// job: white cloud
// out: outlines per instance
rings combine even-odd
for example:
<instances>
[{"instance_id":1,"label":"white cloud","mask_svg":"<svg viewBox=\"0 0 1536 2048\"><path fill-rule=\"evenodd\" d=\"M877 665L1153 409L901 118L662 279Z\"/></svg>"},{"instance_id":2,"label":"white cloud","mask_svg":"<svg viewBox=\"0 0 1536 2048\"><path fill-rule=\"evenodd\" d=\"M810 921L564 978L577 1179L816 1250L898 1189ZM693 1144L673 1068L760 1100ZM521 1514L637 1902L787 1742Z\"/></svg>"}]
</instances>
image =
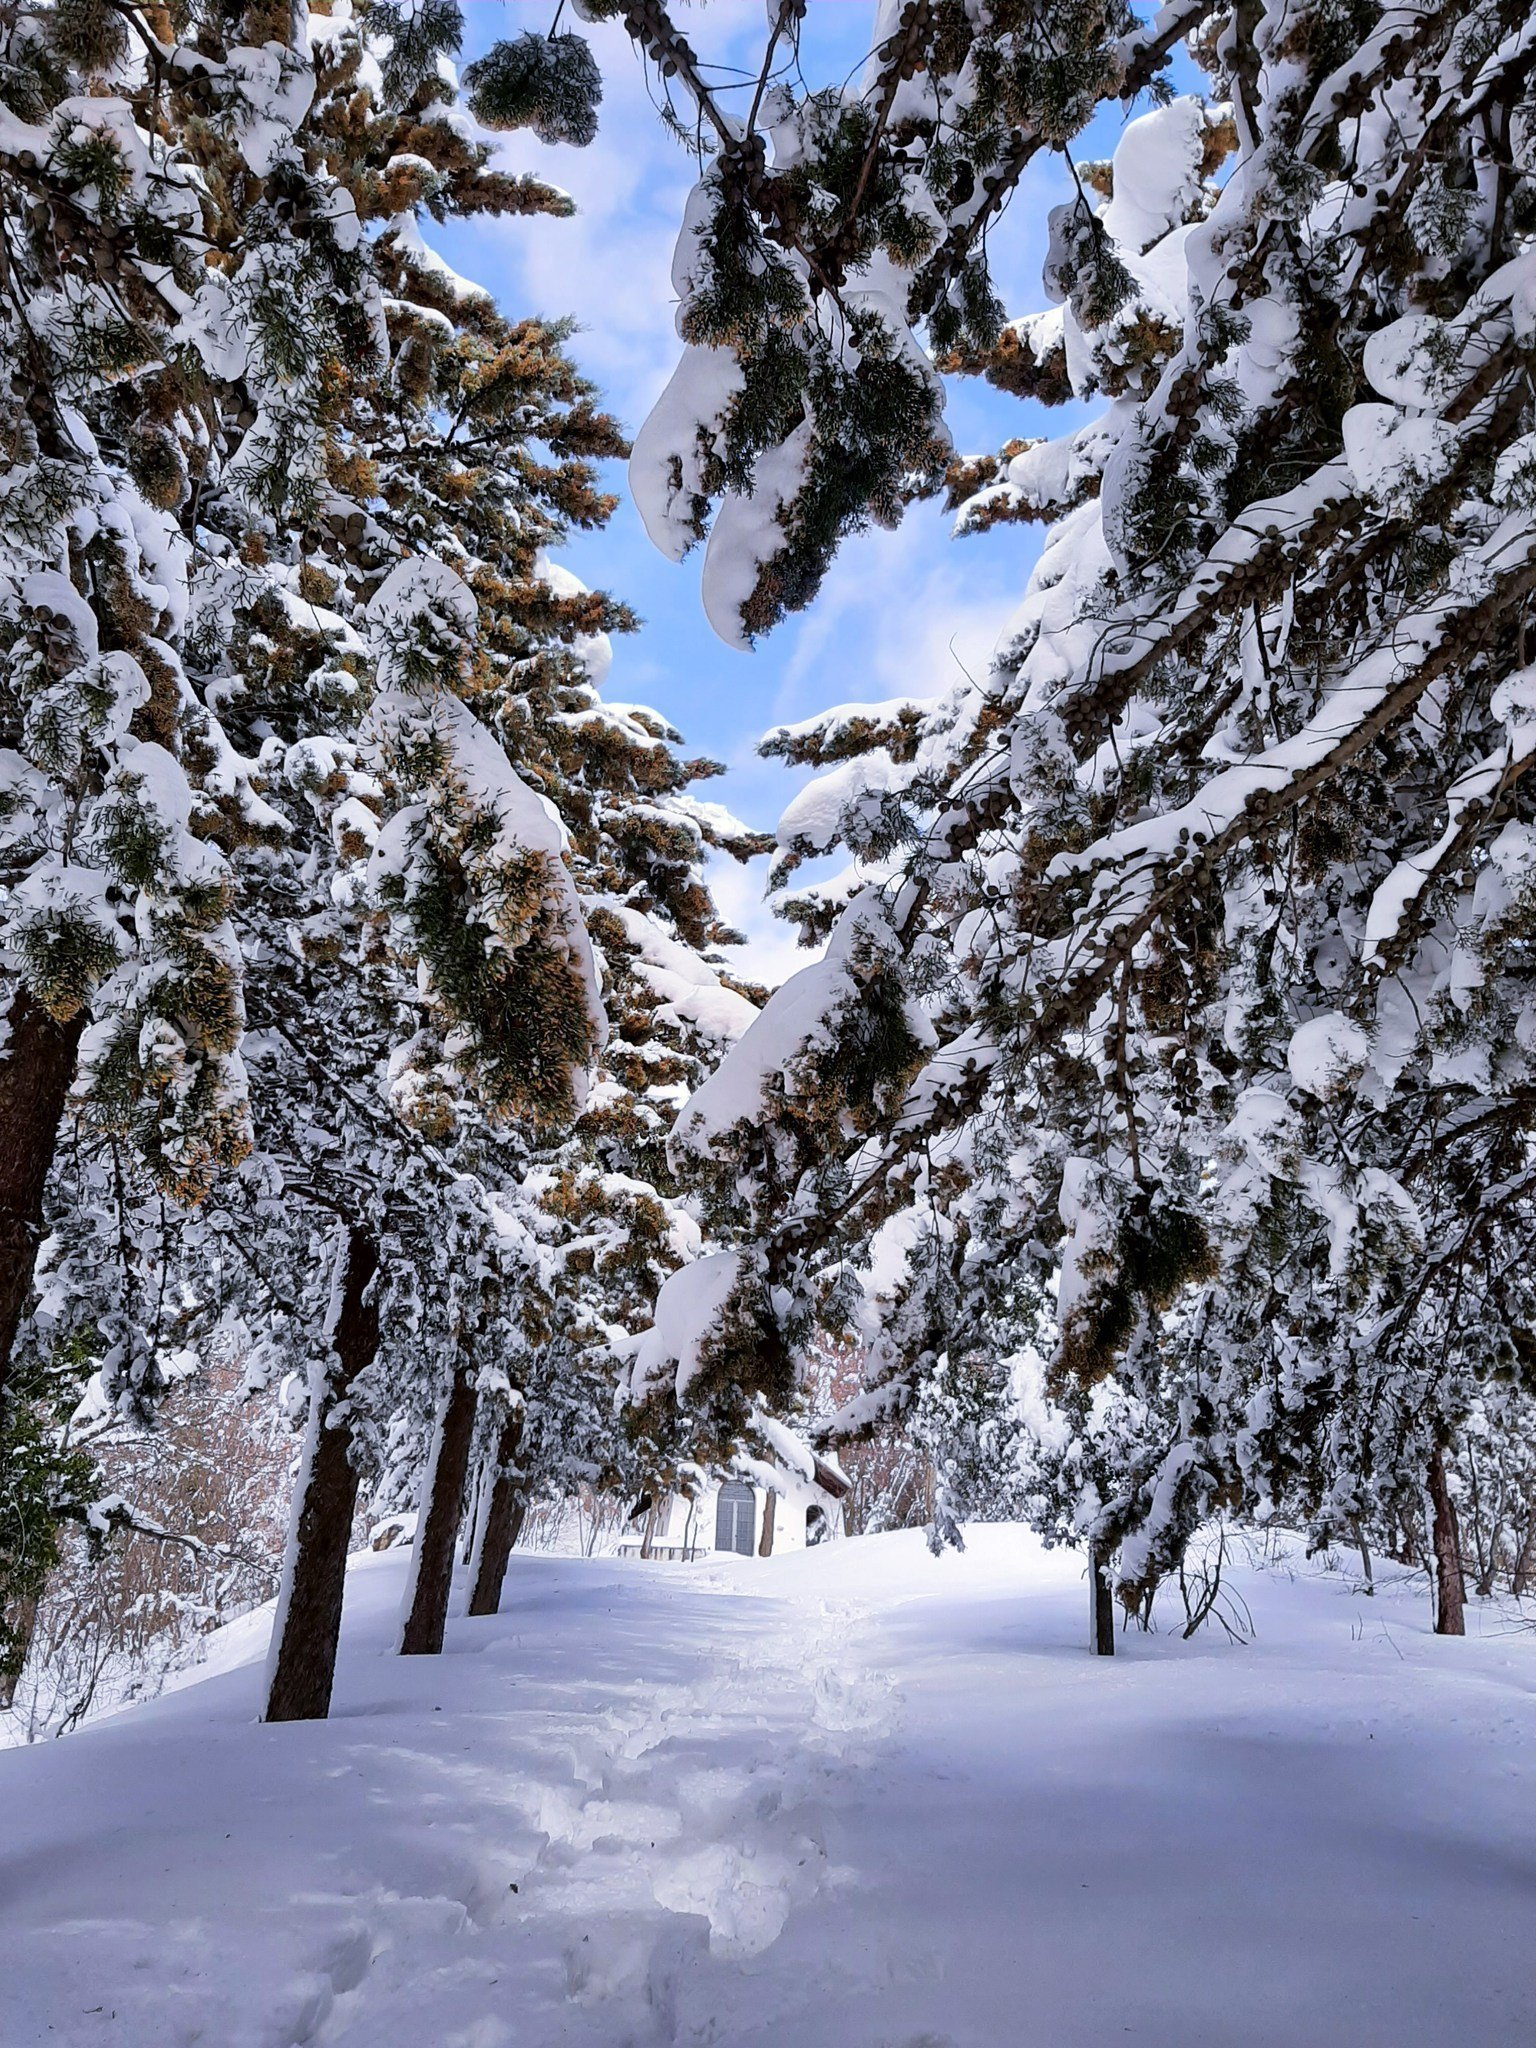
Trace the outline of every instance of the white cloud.
<instances>
[{"instance_id":1,"label":"white cloud","mask_svg":"<svg viewBox=\"0 0 1536 2048\"><path fill-rule=\"evenodd\" d=\"M784 670L773 711L777 720L791 720L843 701L875 701L897 695L936 696L966 674L979 681L985 674L992 649L1020 597L1032 552L1014 546L1005 565L990 551L949 540L947 522L930 510L913 512L896 532L875 531L845 544L805 620L789 628L794 646Z\"/></svg>"},{"instance_id":2,"label":"white cloud","mask_svg":"<svg viewBox=\"0 0 1536 2048\"><path fill-rule=\"evenodd\" d=\"M743 934L745 945L724 949L726 961L740 976L774 987L817 956L798 945L793 929L772 915L762 896L767 869L766 861L755 861L744 867L728 857L717 857L711 864L709 881L723 921Z\"/></svg>"}]
</instances>

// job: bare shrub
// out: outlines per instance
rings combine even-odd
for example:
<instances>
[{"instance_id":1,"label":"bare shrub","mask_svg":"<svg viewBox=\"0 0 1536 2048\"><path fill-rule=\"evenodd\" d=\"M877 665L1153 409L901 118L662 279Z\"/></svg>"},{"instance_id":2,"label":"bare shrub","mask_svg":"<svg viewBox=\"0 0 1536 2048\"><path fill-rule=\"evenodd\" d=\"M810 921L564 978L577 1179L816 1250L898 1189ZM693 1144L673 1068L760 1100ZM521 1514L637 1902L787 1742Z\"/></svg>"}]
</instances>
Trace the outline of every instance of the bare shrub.
<instances>
[{"instance_id":1,"label":"bare shrub","mask_svg":"<svg viewBox=\"0 0 1536 2048\"><path fill-rule=\"evenodd\" d=\"M159 1692L169 1671L192 1660L205 1633L273 1595L282 1559L293 1439L266 1407L254 1408L237 1400L238 1369L222 1366L181 1384L153 1430L114 1426L94 1442L106 1493L129 1502L134 1515L158 1526L159 1536L125 1530L98 1541L72 1531L34 1614L31 1645L11 1710L0 1718L0 1744L65 1733L91 1715Z\"/></svg>"}]
</instances>

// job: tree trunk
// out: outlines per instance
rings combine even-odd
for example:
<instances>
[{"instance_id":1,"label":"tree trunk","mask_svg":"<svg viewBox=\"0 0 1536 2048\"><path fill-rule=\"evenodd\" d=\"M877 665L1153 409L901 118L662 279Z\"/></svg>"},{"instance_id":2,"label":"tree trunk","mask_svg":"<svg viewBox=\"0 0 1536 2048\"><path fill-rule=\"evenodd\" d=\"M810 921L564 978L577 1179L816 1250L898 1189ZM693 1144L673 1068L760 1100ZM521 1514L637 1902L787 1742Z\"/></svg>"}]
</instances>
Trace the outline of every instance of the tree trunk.
<instances>
[{"instance_id":1,"label":"tree trunk","mask_svg":"<svg viewBox=\"0 0 1536 2048\"><path fill-rule=\"evenodd\" d=\"M1090 1541L1088 1552L1090 1599L1090 1647L1093 1654L1112 1657L1115 1650L1113 1596L1107 1556L1097 1541Z\"/></svg>"},{"instance_id":2,"label":"tree trunk","mask_svg":"<svg viewBox=\"0 0 1536 2048\"><path fill-rule=\"evenodd\" d=\"M485 1502L485 1469L483 1463L475 1472L465 1505L465 1512L461 1521L458 1563L467 1568L478 1554Z\"/></svg>"},{"instance_id":3,"label":"tree trunk","mask_svg":"<svg viewBox=\"0 0 1536 2048\"><path fill-rule=\"evenodd\" d=\"M1499 1513L1497 1507L1490 1517L1484 1517L1480 1477L1476 1461L1468 1446L1467 1465L1470 1482L1470 1501L1476 1590L1480 1598L1491 1595L1498 1548ZM1461 1552L1459 1517L1457 1523L1458 1551ZM1463 1563L1463 1586L1467 1572Z\"/></svg>"},{"instance_id":4,"label":"tree trunk","mask_svg":"<svg viewBox=\"0 0 1536 2048\"><path fill-rule=\"evenodd\" d=\"M3 1404L11 1356L30 1288L41 1233L45 1187L76 1066L79 1043L86 1020L83 1009L66 1024L57 1023L19 988L9 1008L9 1041L0 1068L0 1408Z\"/></svg>"},{"instance_id":5,"label":"tree trunk","mask_svg":"<svg viewBox=\"0 0 1536 2048\"><path fill-rule=\"evenodd\" d=\"M315 1374L305 1447L296 1489L283 1577L269 1655L267 1700L263 1719L272 1722L326 1717L329 1709L340 1629L348 1548L358 1489L358 1475L351 1461L352 1427L345 1405L354 1382L378 1351L379 1313L370 1291L379 1269L379 1246L368 1231L352 1223L341 1234L329 1362Z\"/></svg>"},{"instance_id":6,"label":"tree trunk","mask_svg":"<svg viewBox=\"0 0 1536 2048\"><path fill-rule=\"evenodd\" d=\"M1436 1602L1434 1629L1437 1634L1458 1635L1465 1634L1464 1607L1465 1596L1455 1515L1446 1477L1442 1450L1437 1446L1429 1461L1428 1488L1432 1511L1432 1543L1434 1555Z\"/></svg>"},{"instance_id":7,"label":"tree trunk","mask_svg":"<svg viewBox=\"0 0 1536 2048\"><path fill-rule=\"evenodd\" d=\"M1536 1575L1536 1514L1533 1514L1528 1524L1525 1536L1515 1565L1512 1584L1512 1591L1516 1597L1523 1597Z\"/></svg>"},{"instance_id":8,"label":"tree trunk","mask_svg":"<svg viewBox=\"0 0 1536 2048\"><path fill-rule=\"evenodd\" d=\"M461 1364L455 1371L436 1426L432 1454L424 1480L400 1650L403 1655L437 1654L442 1650L451 1589L455 1547L474 1432L477 1398L470 1367Z\"/></svg>"},{"instance_id":9,"label":"tree trunk","mask_svg":"<svg viewBox=\"0 0 1536 2048\"><path fill-rule=\"evenodd\" d=\"M766 1494L758 1555L766 1559L772 1554L775 1531L777 1495L770 1487Z\"/></svg>"},{"instance_id":10,"label":"tree trunk","mask_svg":"<svg viewBox=\"0 0 1536 2048\"><path fill-rule=\"evenodd\" d=\"M524 1410L520 1403L504 1421L497 1446L495 1472L484 1522L467 1611L471 1615L488 1615L497 1613L509 1557L521 1533L527 1507L516 1466L524 1424Z\"/></svg>"},{"instance_id":11,"label":"tree trunk","mask_svg":"<svg viewBox=\"0 0 1536 2048\"><path fill-rule=\"evenodd\" d=\"M1479 1563L1475 1592L1480 1599L1492 1598L1495 1590L1503 1548L1503 1539L1509 1492L1508 1475L1501 1468L1493 1508L1489 1516L1489 1530L1486 1548L1480 1548Z\"/></svg>"},{"instance_id":12,"label":"tree trunk","mask_svg":"<svg viewBox=\"0 0 1536 2048\"><path fill-rule=\"evenodd\" d=\"M1361 1559L1364 1577L1364 1593L1368 1596L1374 1596L1373 1564L1364 1526L1359 1517L1354 1517L1353 1522L1353 1529Z\"/></svg>"},{"instance_id":13,"label":"tree trunk","mask_svg":"<svg viewBox=\"0 0 1536 2048\"><path fill-rule=\"evenodd\" d=\"M15 1641L14 1653L0 1669L0 1711L9 1710L14 1704L16 1693L31 1646L38 1608L38 1598L32 1597L17 1602L12 1612L11 1625Z\"/></svg>"}]
</instances>

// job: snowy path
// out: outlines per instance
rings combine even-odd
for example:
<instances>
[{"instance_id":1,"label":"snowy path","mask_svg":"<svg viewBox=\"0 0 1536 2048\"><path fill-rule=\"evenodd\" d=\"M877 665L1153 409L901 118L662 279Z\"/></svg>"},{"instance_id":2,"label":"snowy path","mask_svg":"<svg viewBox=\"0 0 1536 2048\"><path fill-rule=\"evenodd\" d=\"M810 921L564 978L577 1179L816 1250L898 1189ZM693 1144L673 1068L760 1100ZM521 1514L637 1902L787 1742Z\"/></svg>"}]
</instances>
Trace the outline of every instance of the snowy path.
<instances>
[{"instance_id":1,"label":"snowy path","mask_svg":"<svg viewBox=\"0 0 1536 2048\"><path fill-rule=\"evenodd\" d=\"M1536 1636L1434 1641L1416 1599L1358 1599L1339 1581L1244 1573L1259 1640L1138 1638L1110 1665L1083 1655L1080 1567L1010 1530L976 1530L966 1557L930 1561L916 1537L875 1538L773 1562L675 1568L518 1558L499 1618L453 1623L443 1659L387 1656L401 1560L369 1557L353 1573L337 1715L323 1727L255 1727L257 1622L225 1632L226 1671L60 1743L0 1755L0 2040L13 2048L623 2048L1104 2048L1527 2048L1536 2036L1536 1806L1529 1760L1536 1721Z\"/></svg>"}]
</instances>

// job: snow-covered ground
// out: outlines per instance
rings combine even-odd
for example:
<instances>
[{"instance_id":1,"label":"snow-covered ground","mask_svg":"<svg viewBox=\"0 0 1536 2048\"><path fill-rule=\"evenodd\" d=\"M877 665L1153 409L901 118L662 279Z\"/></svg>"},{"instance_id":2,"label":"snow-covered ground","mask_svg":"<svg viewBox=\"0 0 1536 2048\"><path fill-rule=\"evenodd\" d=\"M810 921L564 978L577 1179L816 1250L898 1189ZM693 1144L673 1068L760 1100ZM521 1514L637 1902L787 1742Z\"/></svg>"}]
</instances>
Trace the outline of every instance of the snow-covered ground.
<instances>
[{"instance_id":1,"label":"snow-covered ground","mask_svg":"<svg viewBox=\"0 0 1536 2048\"><path fill-rule=\"evenodd\" d=\"M1498 1627L1459 1642L1433 1639L1422 1594L1388 1590L1367 1601L1342 1576L1236 1571L1258 1638L1128 1636L1113 1663L1088 1658L1080 1561L996 1527L935 1562L915 1534L870 1538L766 1562L738 1559L691 1567L517 1556L498 1618L453 1622L443 1657L404 1661L387 1653L405 1562L394 1552L356 1562L334 1718L320 1725L256 1726L262 1616L216 1638L216 1663L179 1692L50 1744L0 1755L0 2039L7 2048L650 2048L1106 2048L1527 2048L1536 2036L1536 1637Z\"/></svg>"}]
</instances>

